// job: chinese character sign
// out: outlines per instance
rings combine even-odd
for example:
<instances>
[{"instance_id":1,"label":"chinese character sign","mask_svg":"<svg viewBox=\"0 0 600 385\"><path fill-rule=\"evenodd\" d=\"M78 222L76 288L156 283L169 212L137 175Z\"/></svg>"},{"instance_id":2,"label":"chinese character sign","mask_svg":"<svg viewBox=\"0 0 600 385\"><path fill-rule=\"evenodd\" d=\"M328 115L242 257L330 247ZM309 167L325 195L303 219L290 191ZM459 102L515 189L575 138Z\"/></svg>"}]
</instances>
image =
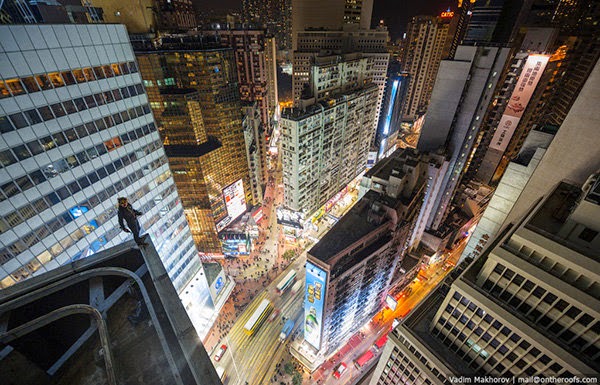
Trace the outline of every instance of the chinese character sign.
<instances>
[{"instance_id":1,"label":"chinese character sign","mask_svg":"<svg viewBox=\"0 0 600 385\"><path fill-rule=\"evenodd\" d=\"M524 112L531 98L548 61L549 56L545 55L530 55L527 60L524 66L515 88L513 91L507 106L495 132L494 136L489 147L498 150L502 152L505 151Z\"/></svg>"}]
</instances>

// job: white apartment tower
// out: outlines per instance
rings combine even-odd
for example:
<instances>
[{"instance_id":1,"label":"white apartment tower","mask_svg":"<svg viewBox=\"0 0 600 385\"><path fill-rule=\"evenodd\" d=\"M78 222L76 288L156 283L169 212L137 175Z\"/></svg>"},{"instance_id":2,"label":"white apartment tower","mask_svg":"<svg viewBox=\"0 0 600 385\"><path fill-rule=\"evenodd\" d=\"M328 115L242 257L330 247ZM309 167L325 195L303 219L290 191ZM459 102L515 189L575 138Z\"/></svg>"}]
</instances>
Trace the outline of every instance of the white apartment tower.
<instances>
[{"instance_id":1,"label":"white apartment tower","mask_svg":"<svg viewBox=\"0 0 600 385\"><path fill-rule=\"evenodd\" d=\"M355 333L371 320L374 315L385 305L385 298L397 267L402 261L423 199L427 163L422 161L419 154L410 150L396 150L393 155L378 163L369 173L375 170L366 181L370 190L308 251L306 269L306 292L304 304L304 341L292 349L292 354L311 371L323 361L332 355Z\"/></svg>"},{"instance_id":2,"label":"white apartment tower","mask_svg":"<svg viewBox=\"0 0 600 385\"><path fill-rule=\"evenodd\" d=\"M403 61L403 71L410 73L410 78L402 115L404 120L415 120L426 111L441 61L444 57L444 50L448 37L451 18L430 16L417 16L412 18L407 27L407 44Z\"/></svg>"},{"instance_id":3,"label":"white apartment tower","mask_svg":"<svg viewBox=\"0 0 600 385\"><path fill-rule=\"evenodd\" d=\"M316 30L314 31L301 31L297 33L297 46L293 53L293 74L292 83L293 97L296 107L302 97L303 90L310 82L311 66L315 64L319 56L343 55L353 53L361 53L363 57L369 58L373 61L365 71L364 76L369 78L372 82L378 86L377 103L377 118L372 129L376 131L377 124L385 89L389 59L390 55L387 50L388 31L383 30L337 31L330 31Z\"/></svg>"},{"instance_id":4,"label":"white apartment tower","mask_svg":"<svg viewBox=\"0 0 600 385\"><path fill-rule=\"evenodd\" d=\"M134 208L144 213L139 222L153 241L171 280L200 336L204 336L213 322L214 308L201 262L190 233L141 79L125 27L121 25L90 24L86 25L0 25L0 185L0 289L128 240L132 236L120 230L117 220L117 197L128 197Z\"/></svg>"},{"instance_id":5,"label":"white apartment tower","mask_svg":"<svg viewBox=\"0 0 600 385\"><path fill-rule=\"evenodd\" d=\"M307 107L284 109L282 113L282 153L284 193L284 205L290 209L304 212L307 216L312 214L366 169L368 154L374 131L364 128L371 127L376 118L377 86L369 82L366 86L334 95Z\"/></svg>"}]
</instances>

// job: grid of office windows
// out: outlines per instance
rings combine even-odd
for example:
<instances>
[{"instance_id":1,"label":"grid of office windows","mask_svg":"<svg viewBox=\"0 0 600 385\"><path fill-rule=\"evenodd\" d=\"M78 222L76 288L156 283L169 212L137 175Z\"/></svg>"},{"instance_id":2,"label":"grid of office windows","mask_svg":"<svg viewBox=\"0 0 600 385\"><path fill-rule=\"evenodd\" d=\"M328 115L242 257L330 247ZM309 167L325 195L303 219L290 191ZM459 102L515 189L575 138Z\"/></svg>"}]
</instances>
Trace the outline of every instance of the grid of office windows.
<instances>
[{"instance_id":1,"label":"grid of office windows","mask_svg":"<svg viewBox=\"0 0 600 385\"><path fill-rule=\"evenodd\" d=\"M446 377L423 355L405 338L396 330L393 332L398 339L401 345L393 347L390 355L380 376L377 385L411 384L430 385L434 382L430 379L435 377L441 382L445 384L449 383ZM427 368L428 372L423 371L416 366L415 361L419 361Z\"/></svg>"},{"instance_id":2,"label":"grid of office windows","mask_svg":"<svg viewBox=\"0 0 600 385\"><path fill-rule=\"evenodd\" d=\"M113 77L138 72L136 63L132 61L133 62L113 63L101 66L79 68L60 72L43 73L21 78L13 78L0 80L0 98L3 98L58 88L70 85L79 84Z\"/></svg>"},{"instance_id":3,"label":"grid of office windows","mask_svg":"<svg viewBox=\"0 0 600 385\"><path fill-rule=\"evenodd\" d=\"M134 85L88 95L82 97L55 103L48 106L43 106L23 111L16 112L8 116L0 116L0 132L4 133L30 126L43 122L59 118L70 114L74 114L82 111L139 95L143 95L144 91L141 84ZM123 117L107 117L106 122L107 127L129 120L130 116L127 111L122 111ZM142 107L149 110L149 106L146 105Z\"/></svg>"},{"instance_id":4,"label":"grid of office windows","mask_svg":"<svg viewBox=\"0 0 600 385\"><path fill-rule=\"evenodd\" d=\"M600 299L600 283L590 272L583 269L574 269L568 266L567 260L543 251L539 249L535 250L528 246L522 245L514 239L509 239L502 247L506 248L513 253L531 264L537 267L582 291L596 299Z\"/></svg>"},{"instance_id":5,"label":"grid of office windows","mask_svg":"<svg viewBox=\"0 0 600 385\"><path fill-rule=\"evenodd\" d=\"M544 285L543 282L535 283L512 269L498 262L483 284L483 289L509 306L544 334L556 337L559 342L576 352L585 356L591 360L597 359L600 351L600 342L598 338L600 334L600 322L595 315L587 312L580 305L570 302L552 286Z\"/></svg>"},{"instance_id":6,"label":"grid of office windows","mask_svg":"<svg viewBox=\"0 0 600 385\"><path fill-rule=\"evenodd\" d=\"M83 164L119 147L120 147L155 130L153 123L152 123L107 140L101 144L84 149L84 150L55 161L32 171L23 176L8 182L0 186L0 201L11 197L21 192L24 192L36 185L53 178L65 172ZM47 149L57 148L69 142L77 140L78 136L74 133L78 131L78 127L40 139L32 141L25 145L29 148L34 146L32 143L38 144L43 143L48 144L42 148ZM131 163L137 160L137 151L133 151L129 159L122 159L123 162ZM105 176L103 171L98 169L99 179L101 179L112 172L109 168ZM0 154L7 154L12 156L13 152L23 150L16 150L13 148L1 152ZM86 137L85 127L80 126L84 132L79 131L79 138ZM141 150L147 155L150 151ZM29 156L37 155L36 152ZM91 177L90 181L96 178Z\"/></svg>"},{"instance_id":7,"label":"grid of office windows","mask_svg":"<svg viewBox=\"0 0 600 385\"><path fill-rule=\"evenodd\" d=\"M36 215L40 215L45 211L61 201L65 200L102 179L99 175L109 176L113 174L127 166L137 159L137 155L133 152L104 167L101 167L79 178L68 185L39 198L0 217L0 234L25 222ZM109 197L124 189L125 185L130 184L143 177L147 173L167 163L166 157L162 156L157 160L150 162L144 170L138 170L118 180L102 190L96 190L96 194L79 201L76 205L60 214L56 215L55 219L42 225L16 242L0 251L0 265L6 261L31 247L38 240L42 240L49 228L55 228L51 225L62 218L66 224L82 215L81 208L85 206L85 212L103 202ZM148 151L152 148L159 148L161 143L153 142L141 151Z\"/></svg>"},{"instance_id":8,"label":"grid of office windows","mask_svg":"<svg viewBox=\"0 0 600 385\"><path fill-rule=\"evenodd\" d=\"M435 323L432 333L436 336L457 355L478 373L502 376L554 376L573 377L572 373L565 369L558 360L551 358L551 353L543 352L543 347L539 346L527 336L521 336L510 327L486 312L484 308L473 302L458 292L454 292L443 312Z\"/></svg>"}]
</instances>

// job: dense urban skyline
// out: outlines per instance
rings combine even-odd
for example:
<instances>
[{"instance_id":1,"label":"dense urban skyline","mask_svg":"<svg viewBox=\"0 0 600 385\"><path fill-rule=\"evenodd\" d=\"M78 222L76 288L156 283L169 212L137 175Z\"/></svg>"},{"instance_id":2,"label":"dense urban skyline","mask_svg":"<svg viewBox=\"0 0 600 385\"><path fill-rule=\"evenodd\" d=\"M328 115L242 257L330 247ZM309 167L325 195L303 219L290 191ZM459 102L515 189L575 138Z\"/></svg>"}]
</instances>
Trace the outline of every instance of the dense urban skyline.
<instances>
[{"instance_id":1,"label":"dense urban skyline","mask_svg":"<svg viewBox=\"0 0 600 385\"><path fill-rule=\"evenodd\" d=\"M600 120L596 106L600 105L600 3L594 0L475 0L471 1L315 0L94 0L90 2L6 0L0 4L0 384L315 385L446 385L450 383L597 383L600 358Z\"/></svg>"}]
</instances>

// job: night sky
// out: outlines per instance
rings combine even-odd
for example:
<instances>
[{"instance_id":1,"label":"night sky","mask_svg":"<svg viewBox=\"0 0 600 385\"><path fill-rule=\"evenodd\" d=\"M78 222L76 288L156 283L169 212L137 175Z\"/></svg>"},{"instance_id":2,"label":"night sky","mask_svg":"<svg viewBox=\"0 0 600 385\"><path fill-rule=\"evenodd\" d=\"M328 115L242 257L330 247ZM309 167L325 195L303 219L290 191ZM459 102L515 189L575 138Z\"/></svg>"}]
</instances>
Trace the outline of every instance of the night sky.
<instances>
[{"instance_id":1,"label":"night sky","mask_svg":"<svg viewBox=\"0 0 600 385\"><path fill-rule=\"evenodd\" d=\"M446 10L450 6L455 10L457 2L456 0L374 0L373 15L372 24L375 25L383 18L390 31L392 38L396 39L405 31L407 23L411 17L419 14L434 15ZM241 0L195 0L203 2L201 4L208 9L241 9Z\"/></svg>"}]
</instances>

